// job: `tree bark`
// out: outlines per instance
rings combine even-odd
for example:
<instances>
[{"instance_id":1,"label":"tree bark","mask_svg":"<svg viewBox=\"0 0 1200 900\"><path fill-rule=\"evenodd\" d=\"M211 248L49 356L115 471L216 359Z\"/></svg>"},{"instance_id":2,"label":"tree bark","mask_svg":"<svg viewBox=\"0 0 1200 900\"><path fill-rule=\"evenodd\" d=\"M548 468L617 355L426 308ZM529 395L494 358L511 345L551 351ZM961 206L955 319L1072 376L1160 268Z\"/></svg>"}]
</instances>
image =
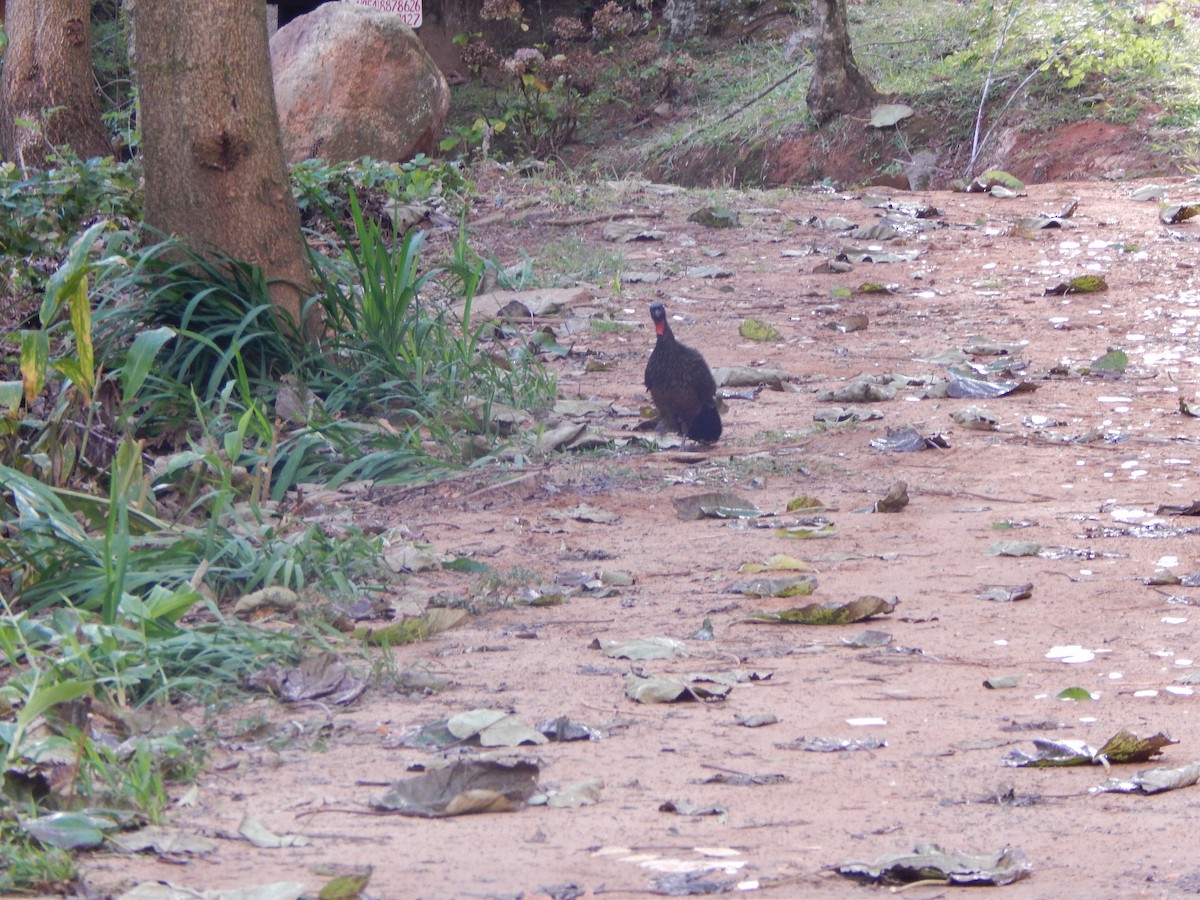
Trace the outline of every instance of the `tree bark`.
<instances>
[{"instance_id":1,"label":"tree bark","mask_svg":"<svg viewBox=\"0 0 1200 900\"><path fill-rule=\"evenodd\" d=\"M101 118L91 66L89 0L9 0L4 18L9 40L0 77L0 155L23 166L41 166L54 156L55 147L67 145L83 159L112 154L112 142ZM28 119L38 124L33 129L19 126L15 119Z\"/></svg>"},{"instance_id":2,"label":"tree bark","mask_svg":"<svg viewBox=\"0 0 1200 900\"><path fill-rule=\"evenodd\" d=\"M851 48L845 0L813 0L812 7L815 34L814 69L806 97L807 106L818 126L823 126L837 116L858 111L879 101L882 97L869 80L858 67Z\"/></svg>"},{"instance_id":3,"label":"tree bark","mask_svg":"<svg viewBox=\"0 0 1200 900\"><path fill-rule=\"evenodd\" d=\"M146 180L145 223L186 242L195 251L231 257L258 265L271 283L271 299L311 340L319 325L315 308L302 323L302 305L310 294L311 278L306 249L283 155L269 59L264 0L138 0L132 4L131 50L140 97L141 149Z\"/></svg>"}]
</instances>

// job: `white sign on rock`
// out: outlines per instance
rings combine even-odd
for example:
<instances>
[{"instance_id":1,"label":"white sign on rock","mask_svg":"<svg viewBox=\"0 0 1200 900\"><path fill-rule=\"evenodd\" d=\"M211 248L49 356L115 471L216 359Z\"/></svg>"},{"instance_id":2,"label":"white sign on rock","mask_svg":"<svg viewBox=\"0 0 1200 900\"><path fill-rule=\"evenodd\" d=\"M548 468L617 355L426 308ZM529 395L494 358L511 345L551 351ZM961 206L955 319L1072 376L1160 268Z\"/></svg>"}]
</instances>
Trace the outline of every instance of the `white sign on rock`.
<instances>
[{"instance_id":1,"label":"white sign on rock","mask_svg":"<svg viewBox=\"0 0 1200 900\"><path fill-rule=\"evenodd\" d=\"M359 4L383 10L400 14L406 24L415 29L422 25L422 0L356 0Z\"/></svg>"}]
</instances>

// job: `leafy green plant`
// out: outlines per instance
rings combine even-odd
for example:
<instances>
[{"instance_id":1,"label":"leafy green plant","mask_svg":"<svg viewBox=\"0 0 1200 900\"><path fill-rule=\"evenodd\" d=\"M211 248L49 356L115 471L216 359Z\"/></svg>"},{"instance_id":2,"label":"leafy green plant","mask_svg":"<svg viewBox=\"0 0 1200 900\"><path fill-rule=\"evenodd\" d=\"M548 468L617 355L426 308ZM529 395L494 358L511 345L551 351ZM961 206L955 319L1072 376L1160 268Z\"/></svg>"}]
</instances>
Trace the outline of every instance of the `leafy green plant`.
<instances>
[{"instance_id":1,"label":"leafy green plant","mask_svg":"<svg viewBox=\"0 0 1200 900\"><path fill-rule=\"evenodd\" d=\"M423 154L403 163L391 163L366 157L352 162L331 162L320 159L307 159L291 167L293 195L308 226L317 224L321 216L327 216L333 225L349 213L349 196L380 198L379 206L386 210L402 205L434 200L460 203L472 188L458 164L433 160Z\"/></svg>"},{"instance_id":2,"label":"leafy green plant","mask_svg":"<svg viewBox=\"0 0 1200 900\"><path fill-rule=\"evenodd\" d=\"M118 163L109 158L96 158L83 161L62 149L57 165L48 168L23 170L12 162L0 162L0 256L5 262L0 288L7 288L6 293L39 289L66 252L69 243L81 229L102 216L125 226L141 218L140 166L136 163Z\"/></svg>"},{"instance_id":3,"label":"leafy green plant","mask_svg":"<svg viewBox=\"0 0 1200 900\"><path fill-rule=\"evenodd\" d=\"M166 806L166 782L191 779L200 758L191 730L186 728L117 743L100 741L87 719L94 701L113 724L133 705L185 695L197 700L238 681L266 658L295 661L296 639L235 624L200 625L185 629L175 624L182 605L153 590L143 603L123 602L116 624L104 624L97 616L63 605L42 617L15 611L0 593L0 664L9 670L0 691L0 708L9 711L0 723L0 889L30 888L73 877L73 868L62 850L81 838L96 843L119 822L159 821Z\"/></svg>"},{"instance_id":4,"label":"leafy green plant","mask_svg":"<svg viewBox=\"0 0 1200 900\"><path fill-rule=\"evenodd\" d=\"M139 252L127 266L106 269L97 289L101 309L96 313L101 336L110 355L131 343L146 326L169 327L177 337L154 369L159 382L190 386L204 403L212 402L229 381L236 379L238 365L245 366L250 379L264 382L296 369L307 351L303 340L285 316L278 315L270 297L269 283L260 267L233 258L205 256L169 239Z\"/></svg>"},{"instance_id":5,"label":"leafy green plant","mask_svg":"<svg viewBox=\"0 0 1200 900\"><path fill-rule=\"evenodd\" d=\"M323 367L312 380L330 383L324 394L327 411L367 408L391 414L400 431L424 428L446 438L455 428L488 431L491 403L511 401L519 392L527 402L546 402L552 382L542 377L530 393L523 378L541 368L529 357L502 364L478 352L488 323L472 323L471 308L485 264L469 249L465 230L461 230L446 264L422 272L420 260L425 238L423 232L409 231L394 247L377 222L366 220L354 196L350 197L353 233L345 237L346 257L340 262L319 262L318 274L323 291L322 299L332 338L322 350ZM461 310L451 312L450 304L430 298L435 288L461 300ZM465 403L473 395L478 403Z\"/></svg>"},{"instance_id":6,"label":"leafy green plant","mask_svg":"<svg viewBox=\"0 0 1200 900\"><path fill-rule=\"evenodd\" d=\"M1057 29L1049 29L1052 43L1035 56L1049 65L1069 89L1077 88L1093 75L1111 77L1162 66L1169 59L1170 47L1163 37L1163 30L1181 13L1176 2L1160 2L1147 7L1143 4L1095 3L1090 11L1067 13Z\"/></svg>"},{"instance_id":7,"label":"leafy green plant","mask_svg":"<svg viewBox=\"0 0 1200 900\"><path fill-rule=\"evenodd\" d=\"M102 363L97 362L94 345L89 280L93 272L107 264L91 260L91 252L107 225L102 221L91 226L72 243L67 255L47 282L39 315L41 328L21 330L19 343L20 381L0 381L0 460L6 459L27 468L37 465L53 484L62 484L70 478L77 462L89 460L88 440L111 422L102 422L105 406L95 401L101 386L113 388L107 393L111 406L127 406L140 389L157 352L171 334L159 332L141 333L129 351L118 383L105 383ZM98 459L101 464L109 458L116 440L111 438L99 449Z\"/></svg>"},{"instance_id":8,"label":"leafy green plant","mask_svg":"<svg viewBox=\"0 0 1200 900\"><path fill-rule=\"evenodd\" d=\"M501 112L501 119L510 125L502 134L510 136L521 152L540 158L557 154L574 138L581 113L581 94L562 77L549 80L530 72L523 72L515 78L516 90L508 96L507 107Z\"/></svg>"},{"instance_id":9,"label":"leafy green plant","mask_svg":"<svg viewBox=\"0 0 1200 900\"><path fill-rule=\"evenodd\" d=\"M459 157L488 156L493 139L504 134L508 128L511 112L506 109L489 115L479 115L467 124L448 123L446 136L439 142L439 149L444 153L454 153Z\"/></svg>"}]
</instances>

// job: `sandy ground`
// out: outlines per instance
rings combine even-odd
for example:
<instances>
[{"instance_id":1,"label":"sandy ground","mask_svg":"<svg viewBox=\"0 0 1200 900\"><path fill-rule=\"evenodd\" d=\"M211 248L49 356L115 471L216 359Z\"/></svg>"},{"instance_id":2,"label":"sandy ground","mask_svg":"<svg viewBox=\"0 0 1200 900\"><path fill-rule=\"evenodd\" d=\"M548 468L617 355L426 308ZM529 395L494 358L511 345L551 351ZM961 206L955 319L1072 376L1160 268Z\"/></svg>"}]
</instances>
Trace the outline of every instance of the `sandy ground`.
<instances>
[{"instance_id":1,"label":"sandy ground","mask_svg":"<svg viewBox=\"0 0 1200 900\"><path fill-rule=\"evenodd\" d=\"M404 590L491 602L565 573L625 572L635 583L545 608L503 604L427 641L394 650L395 669L421 668L449 682L441 693L402 695L379 683L351 708L282 708L260 700L238 714L275 723L267 738L220 719L225 740L200 778L197 805L172 812L171 822L216 838L214 854L180 861L103 854L87 857L88 880L101 893L145 879L209 890L291 879L317 891L331 865L373 864L367 896L402 898L649 896L670 891L669 869L707 868L710 883L768 897L853 897L875 892L834 869L928 842L981 854L1016 847L1030 860L1032 875L1002 889L1006 898L1171 897L1200 893L1200 850L1188 835L1200 805L1196 787L1151 796L1088 792L1110 776L1100 765L1055 770L1006 767L1005 755L1040 738L1080 740L1096 748L1121 729L1176 739L1155 762L1112 766L1114 776L1200 760L1200 701L1178 677L1200 670L1191 587L1145 583L1160 568L1182 577L1200 570L1191 517L1156 515L1159 505L1197 501L1200 420L1181 414L1179 401L1198 402L1197 224L1162 225L1156 203L1129 199L1134 183L1033 185L1018 199L951 193L874 195L905 207L937 207L895 240L855 239L807 223L834 215L869 226L885 213L856 192L668 193L626 185L611 208L641 214L662 239L618 245L602 240L603 220L571 227L585 241L625 256L625 272L660 272L664 280L597 287L586 305L636 328L558 334L571 355L553 362L563 398L600 401L592 429L628 440L647 397L640 380L653 340L647 304L665 301L679 339L702 350L711 365L774 367L790 375L787 389L728 399L723 440L697 454L631 442L611 451L557 455L495 478L483 474L415 492L381 490L365 517L410 529L445 555L475 557L506 577L483 598L481 576L441 571L412 576ZM508 711L530 725L561 715L599 729L602 739L521 747L509 752L538 761L543 791L599 778L599 803L430 820L369 813L369 801L440 754L403 747L400 737L415 726L483 706ZM1032 390L986 400L927 398L923 380L947 375L939 356L976 340L1006 345ZM627 698L624 679L633 670L674 677L747 669L765 677L736 684L723 701L646 705ZM865 623L830 626L748 624L750 613L868 594L899 600L894 612ZM756 598L728 592L741 567L781 553L806 561L820 582L813 598ZM842 404L818 397L865 375L906 375L893 400L859 404L882 419L823 427L813 412ZM570 232L534 216L492 222L482 234L506 263ZM672 500L711 490L735 491L779 520L679 520ZM789 501L803 494L823 501L834 535L805 541L779 534ZM636 662L605 657L594 639L678 638L686 657ZM869 442L906 425L945 439L947 449L882 453ZM235 834L247 812L277 833L305 834L308 846L258 850ZM917 254L910 261L854 263L848 273L816 271L844 247ZM714 200L740 213L740 228L719 231L687 221L690 213ZM824 753L789 748L799 737L883 741L877 749ZM1045 289L1086 273L1104 276L1108 291L1048 296ZM911 503L896 514L869 511L898 479L907 482ZM1032 584L1029 599L1001 603L977 598L983 586ZM1088 373L1092 361L1117 346L1129 354L1125 374ZM1023 218L1060 211L1075 197L1079 206L1064 228L1034 229ZM950 415L974 405L997 421L993 431L963 428ZM1042 553L1018 558L988 555L1000 540L1037 541ZM777 328L779 340L755 343L738 334L748 316ZM584 505L620 515L615 524L554 516ZM887 645L857 649L844 642L870 628L890 635ZM936 882L905 891L922 900L953 890ZM1077 663L1047 657L1060 645L1086 649ZM710 808L713 816L662 811L667 802ZM779 777L748 785L712 781L733 774ZM1055 699L1071 686L1092 692L1091 703ZM865 315L867 328L844 333L828 326ZM692 277L693 266L719 266L727 277ZM985 679L1016 675L1014 688L987 689ZM779 721L754 729L737 723L759 713ZM1184 201L1196 190L1176 180L1167 196ZM892 285L891 293L860 293L863 283ZM695 637L708 618L713 638Z\"/></svg>"}]
</instances>

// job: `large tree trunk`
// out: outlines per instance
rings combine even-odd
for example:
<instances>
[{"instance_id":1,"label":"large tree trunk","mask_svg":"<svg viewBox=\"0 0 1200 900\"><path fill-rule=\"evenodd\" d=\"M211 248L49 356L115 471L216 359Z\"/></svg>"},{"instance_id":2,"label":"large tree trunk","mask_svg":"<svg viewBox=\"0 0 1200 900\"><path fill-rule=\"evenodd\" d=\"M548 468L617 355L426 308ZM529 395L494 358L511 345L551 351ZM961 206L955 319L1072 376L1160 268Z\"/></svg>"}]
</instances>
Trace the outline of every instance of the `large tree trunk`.
<instances>
[{"instance_id":1,"label":"large tree trunk","mask_svg":"<svg viewBox=\"0 0 1200 900\"><path fill-rule=\"evenodd\" d=\"M140 98L141 149L146 181L145 220L148 225L185 240L194 250L233 257L259 265L272 283L272 300L313 338L318 324L313 309L308 322L300 323L302 304L308 296L311 277L297 209L292 196L282 150L269 58L264 0L138 0L132 4L133 35L131 46Z\"/></svg>"},{"instance_id":2,"label":"large tree trunk","mask_svg":"<svg viewBox=\"0 0 1200 900\"><path fill-rule=\"evenodd\" d=\"M43 166L57 146L68 145L82 158L112 154L111 139L101 119L91 67L89 0L8 0L4 21L9 40L0 77L0 154L25 166ZM16 123L18 117L37 123L36 128L22 128Z\"/></svg>"},{"instance_id":3,"label":"large tree trunk","mask_svg":"<svg viewBox=\"0 0 1200 900\"><path fill-rule=\"evenodd\" d=\"M837 116L858 111L877 102L882 97L855 63L850 43L845 0L813 0L812 7L815 36L814 69L806 96L807 107L818 125L822 126Z\"/></svg>"}]
</instances>

